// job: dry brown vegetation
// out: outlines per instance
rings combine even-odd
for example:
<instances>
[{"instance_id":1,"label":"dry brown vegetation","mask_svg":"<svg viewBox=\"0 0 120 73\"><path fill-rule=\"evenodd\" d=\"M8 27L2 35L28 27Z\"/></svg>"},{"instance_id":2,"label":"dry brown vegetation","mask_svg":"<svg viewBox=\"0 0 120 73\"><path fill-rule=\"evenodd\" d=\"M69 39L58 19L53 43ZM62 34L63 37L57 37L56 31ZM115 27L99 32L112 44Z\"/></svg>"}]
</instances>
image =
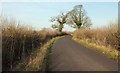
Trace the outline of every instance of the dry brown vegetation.
<instances>
[{"instance_id":1,"label":"dry brown vegetation","mask_svg":"<svg viewBox=\"0 0 120 73\"><path fill-rule=\"evenodd\" d=\"M111 24L107 26L102 28L90 29L80 29L76 31L75 30L74 37L80 39L84 39L88 42L90 43L94 43L101 46L105 46L112 49L117 49L118 47L118 41L120 37L120 33L118 33L118 24L116 23L109 23Z\"/></svg>"},{"instance_id":2,"label":"dry brown vegetation","mask_svg":"<svg viewBox=\"0 0 120 73\"><path fill-rule=\"evenodd\" d=\"M73 34L73 38L74 40L88 48L89 48L104 54L110 58L118 61L119 53L119 46L120 48L119 44L120 34L118 31L118 24L114 23L109 23L111 24L105 27L92 29L80 29L74 32Z\"/></svg>"},{"instance_id":3,"label":"dry brown vegetation","mask_svg":"<svg viewBox=\"0 0 120 73\"><path fill-rule=\"evenodd\" d=\"M33 72L37 71L40 71L41 73L45 73L46 70L47 72L47 70L49 59L51 48L55 41L59 39L60 38L62 37L57 37L55 38L54 38L46 43L41 47L33 52L32 52L28 58L23 61L25 62L21 62L13 68L13 71L35 71Z\"/></svg>"},{"instance_id":4,"label":"dry brown vegetation","mask_svg":"<svg viewBox=\"0 0 120 73\"><path fill-rule=\"evenodd\" d=\"M54 37L63 35L64 34L57 31L55 31L44 29L40 31L36 31L28 27L23 26L22 27L20 23L16 22L13 20L2 17L1 19L2 29L2 66L3 72L5 69L5 71L13 69L13 67L17 65L20 61L24 61L32 52L38 49L45 43L49 40L53 38Z\"/></svg>"}]
</instances>

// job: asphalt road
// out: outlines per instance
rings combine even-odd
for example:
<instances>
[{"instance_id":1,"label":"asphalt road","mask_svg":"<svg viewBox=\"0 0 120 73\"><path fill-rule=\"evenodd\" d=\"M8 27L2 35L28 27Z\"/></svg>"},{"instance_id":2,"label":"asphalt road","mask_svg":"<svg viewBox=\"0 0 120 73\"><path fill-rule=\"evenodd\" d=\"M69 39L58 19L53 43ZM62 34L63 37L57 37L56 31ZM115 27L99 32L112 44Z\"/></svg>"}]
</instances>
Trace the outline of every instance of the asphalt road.
<instances>
[{"instance_id":1,"label":"asphalt road","mask_svg":"<svg viewBox=\"0 0 120 73\"><path fill-rule=\"evenodd\" d=\"M54 46L53 44L52 50L50 56L48 68L49 71L118 71L118 63L115 61L108 58L102 54L99 53L84 47L85 46L83 46L71 39L71 36L66 36L62 38L55 42Z\"/></svg>"}]
</instances>

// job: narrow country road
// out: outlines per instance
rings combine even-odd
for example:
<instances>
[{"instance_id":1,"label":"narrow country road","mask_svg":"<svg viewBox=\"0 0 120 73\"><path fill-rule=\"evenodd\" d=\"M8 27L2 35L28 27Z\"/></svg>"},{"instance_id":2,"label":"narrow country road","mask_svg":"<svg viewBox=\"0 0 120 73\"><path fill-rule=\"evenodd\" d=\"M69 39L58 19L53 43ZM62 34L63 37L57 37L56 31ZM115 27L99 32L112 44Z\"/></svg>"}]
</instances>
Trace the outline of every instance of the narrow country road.
<instances>
[{"instance_id":1,"label":"narrow country road","mask_svg":"<svg viewBox=\"0 0 120 73\"><path fill-rule=\"evenodd\" d=\"M52 48L51 55L50 53L50 58L48 68L49 71L118 71L118 66L117 62L108 58L102 54L99 53L92 50L88 49L71 39L71 36L66 36L62 38L55 42L55 43Z\"/></svg>"}]
</instances>

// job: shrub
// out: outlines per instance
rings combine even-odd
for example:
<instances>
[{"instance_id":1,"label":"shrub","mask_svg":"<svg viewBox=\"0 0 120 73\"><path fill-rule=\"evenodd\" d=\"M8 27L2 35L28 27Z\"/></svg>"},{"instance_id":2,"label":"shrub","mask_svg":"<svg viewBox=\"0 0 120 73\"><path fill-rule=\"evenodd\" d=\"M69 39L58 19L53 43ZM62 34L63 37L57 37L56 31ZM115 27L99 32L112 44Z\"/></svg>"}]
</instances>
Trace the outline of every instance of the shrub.
<instances>
[{"instance_id":1,"label":"shrub","mask_svg":"<svg viewBox=\"0 0 120 73\"><path fill-rule=\"evenodd\" d=\"M112 23L106 27L93 29L80 29L76 31L75 32L73 35L75 38L82 39L87 39L89 43L90 42L95 43L98 45L109 46L115 49L119 48L118 47L118 41L120 37L120 33L118 32L118 28L116 23Z\"/></svg>"},{"instance_id":2,"label":"shrub","mask_svg":"<svg viewBox=\"0 0 120 73\"><path fill-rule=\"evenodd\" d=\"M30 55L32 51L36 50L42 46L42 44L46 43L49 40L54 37L58 36L63 35L63 34L57 31L47 30L49 29L44 30L44 29L40 31L36 31L32 29L31 29L27 26L28 27L22 26L21 25L21 24L14 21L15 20L8 19L3 17L2 19L1 17L1 23L3 27L2 28L2 65L3 71L14 69L12 68L20 62L20 61L24 61L24 59L25 59Z\"/></svg>"}]
</instances>

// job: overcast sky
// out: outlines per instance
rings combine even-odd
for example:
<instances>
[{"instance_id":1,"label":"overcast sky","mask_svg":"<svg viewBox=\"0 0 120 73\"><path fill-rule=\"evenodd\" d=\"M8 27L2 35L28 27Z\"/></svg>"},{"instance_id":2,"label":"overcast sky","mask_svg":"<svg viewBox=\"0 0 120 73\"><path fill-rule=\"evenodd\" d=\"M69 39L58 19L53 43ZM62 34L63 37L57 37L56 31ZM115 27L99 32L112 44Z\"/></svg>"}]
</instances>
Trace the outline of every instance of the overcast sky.
<instances>
[{"instance_id":1,"label":"overcast sky","mask_svg":"<svg viewBox=\"0 0 120 73\"><path fill-rule=\"evenodd\" d=\"M107 25L110 21L116 21L118 17L118 3L116 2L81 2L83 3L79 2L54 2L56 3L52 2L24 2L26 3L22 2L9 2L11 3L4 2L6 3L2 3L2 10L4 14L10 17L12 17L16 19L17 20L19 20L26 24L27 24L38 30L42 28L51 28L52 23L49 21L52 16L57 16L61 11L64 12L71 10L75 5L80 5L82 4L84 8L87 12L87 14L90 18L91 19L93 24L92 27L99 27ZM67 26L65 26L64 30L71 31L69 30L73 30L73 29Z\"/></svg>"}]
</instances>

